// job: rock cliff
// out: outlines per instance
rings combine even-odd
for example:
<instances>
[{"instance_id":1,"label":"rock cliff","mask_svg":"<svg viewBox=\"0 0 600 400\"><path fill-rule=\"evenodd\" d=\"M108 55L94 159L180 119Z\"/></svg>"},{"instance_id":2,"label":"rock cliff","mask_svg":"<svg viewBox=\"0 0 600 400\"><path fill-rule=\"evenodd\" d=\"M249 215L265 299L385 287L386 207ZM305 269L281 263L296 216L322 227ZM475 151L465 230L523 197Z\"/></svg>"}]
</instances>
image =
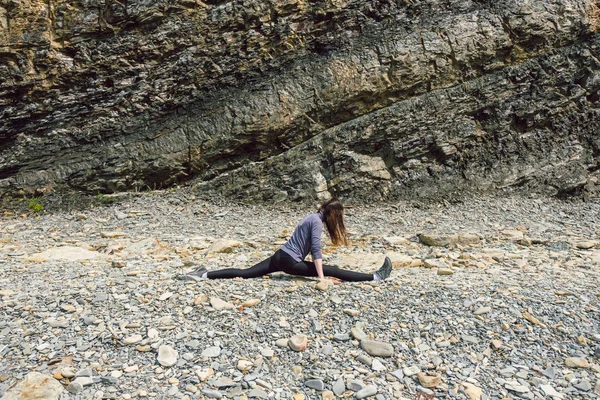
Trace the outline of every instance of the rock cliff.
<instances>
[{"instance_id":1,"label":"rock cliff","mask_svg":"<svg viewBox=\"0 0 600 400\"><path fill-rule=\"evenodd\" d=\"M332 195L370 199L437 195L467 190L488 191L516 188L559 196L595 192L600 170L600 45L598 1L592 0L360 0L231 0L227 1L171 0L84 0L73 2L57 0L0 0L0 194L22 191L31 193L70 188L94 193L166 187L184 181L195 181L199 193L251 200L296 200Z\"/></svg>"}]
</instances>

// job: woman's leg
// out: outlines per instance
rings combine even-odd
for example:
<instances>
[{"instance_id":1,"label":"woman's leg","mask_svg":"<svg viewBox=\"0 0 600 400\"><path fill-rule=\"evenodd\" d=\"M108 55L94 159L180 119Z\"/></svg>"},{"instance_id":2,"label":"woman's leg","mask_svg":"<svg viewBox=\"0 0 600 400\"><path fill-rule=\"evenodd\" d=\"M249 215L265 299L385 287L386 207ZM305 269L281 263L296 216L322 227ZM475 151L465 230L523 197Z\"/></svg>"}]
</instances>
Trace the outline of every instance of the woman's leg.
<instances>
[{"instance_id":1,"label":"woman's leg","mask_svg":"<svg viewBox=\"0 0 600 400\"><path fill-rule=\"evenodd\" d=\"M246 279L260 277L268 274L275 271L270 271L270 267L272 259L272 256L266 259L249 268L245 269L230 268L213 271L209 271L207 274L207 279L227 279L239 277Z\"/></svg>"},{"instance_id":2,"label":"woman's leg","mask_svg":"<svg viewBox=\"0 0 600 400\"><path fill-rule=\"evenodd\" d=\"M215 271L211 271L207 273L207 279L226 279L240 277L245 279L250 278L255 278L264 276L274 272L282 271L282 265L290 265L295 262L292 258L288 256L289 260L284 257L288 255L279 249L274 255L264 260L249 268L245 269L228 268Z\"/></svg>"},{"instance_id":3,"label":"woman's leg","mask_svg":"<svg viewBox=\"0 0 600 400\"><path fill-rule=\"evenodd\" d=\"M372 274L357 272L356 271L344 270L334 266L323 265L323 272L325 276L335 278L346 281L374 281L374 275ZM284 268L283 271L289 274L294 275L316 277L318 276L315 265L313 262L302 261L295 264L289 268Z\"/></svg>"}]
</instances>

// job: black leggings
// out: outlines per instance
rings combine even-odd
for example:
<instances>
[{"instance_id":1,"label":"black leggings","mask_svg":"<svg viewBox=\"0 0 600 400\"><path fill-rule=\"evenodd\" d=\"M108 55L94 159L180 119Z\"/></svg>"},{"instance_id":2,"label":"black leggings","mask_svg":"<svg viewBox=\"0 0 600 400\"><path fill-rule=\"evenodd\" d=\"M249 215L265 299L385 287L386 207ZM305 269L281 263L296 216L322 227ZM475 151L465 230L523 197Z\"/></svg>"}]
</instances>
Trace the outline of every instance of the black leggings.
<instances>
[{"instance_id":1,"label":"black leggings","mask_svg":"<svg viewBox=\"0 0 600 400\"><path fill-rule=\"evenodd\" d=\"M315 264L311 262L304 261L298 262L292 258L289 254L280 249L272 256L247 269L243 269L229 268L215 271L211 271L206 274L209 279L223 279L240 277L243 278L254 278L281 271L291 275L315 277L318 276ZM332 277L342 280L349 281L372 281L374 278L373 274L362 273L348 270L343 270L335 266L331 266L323 265L323 271L325 276Z\"/></svg>"}]
</instances>

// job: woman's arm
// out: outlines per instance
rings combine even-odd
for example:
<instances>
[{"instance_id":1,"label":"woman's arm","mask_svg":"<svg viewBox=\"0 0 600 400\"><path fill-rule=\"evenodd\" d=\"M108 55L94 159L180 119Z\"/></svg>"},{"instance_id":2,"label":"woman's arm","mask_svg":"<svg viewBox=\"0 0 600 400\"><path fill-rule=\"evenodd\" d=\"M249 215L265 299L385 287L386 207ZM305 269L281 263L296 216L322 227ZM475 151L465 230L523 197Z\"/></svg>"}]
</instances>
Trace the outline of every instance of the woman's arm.
<instances>
[{"instance_id":1,"label":"woman's arm","mask_svg":"<svg viewBox=\"0 0 600 400\"><path fill-rule=\"evenodd\" d=\"M323 264L322 259L315 259L314 261L313 259L317 272L318 276L320 279L324 279L323 266Z\"/></svg>"},{"instance_id":2,"label":"woman's arm","mask_svg":"<svg viewBox=\"0 0 600 400\"><path fill-rule=\"evenodd\" d=\"M319 279L324 279L323 265L322 258L321 240L322 228L322 223L319 219L319 221L313 224L311 228L311 250L313 261L315 265Z\"/></svg>"},{"instance_id":3,"label":"woman's arm","mask_svg":"<svg viewBox=\"0 0 600 400\"><path fill-rule=\"evenodd\" d=\"M313 223L311 227L310 235L311 235L310 239L311 245L311 252L313 260L316 264L316 260L320 260L322 265L322 249L321 244L322 226L322 222L319 220Z\"/></svg>"}]
</instances>

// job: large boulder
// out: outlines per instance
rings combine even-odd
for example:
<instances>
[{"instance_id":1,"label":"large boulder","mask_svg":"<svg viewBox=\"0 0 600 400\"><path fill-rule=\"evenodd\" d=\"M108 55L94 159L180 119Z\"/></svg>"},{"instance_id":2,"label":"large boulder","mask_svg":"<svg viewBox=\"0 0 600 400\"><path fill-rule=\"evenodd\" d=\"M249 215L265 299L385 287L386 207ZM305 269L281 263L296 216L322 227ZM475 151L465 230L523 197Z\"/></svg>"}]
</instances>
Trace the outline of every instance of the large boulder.
<instances>
[{"instance_id":1,"label":"large boulder","mask_svg":"<svg viewBox=\"0 0 600 400\"><path fill-rule=\"evenodd\" d=\"M55 379L51 375L47 375L37 372L30 372L24 379L6 393L1 400L20 400L25 399L48 400L57 400L64 390L63 386Z\"/></svg>"}]
</instances>

